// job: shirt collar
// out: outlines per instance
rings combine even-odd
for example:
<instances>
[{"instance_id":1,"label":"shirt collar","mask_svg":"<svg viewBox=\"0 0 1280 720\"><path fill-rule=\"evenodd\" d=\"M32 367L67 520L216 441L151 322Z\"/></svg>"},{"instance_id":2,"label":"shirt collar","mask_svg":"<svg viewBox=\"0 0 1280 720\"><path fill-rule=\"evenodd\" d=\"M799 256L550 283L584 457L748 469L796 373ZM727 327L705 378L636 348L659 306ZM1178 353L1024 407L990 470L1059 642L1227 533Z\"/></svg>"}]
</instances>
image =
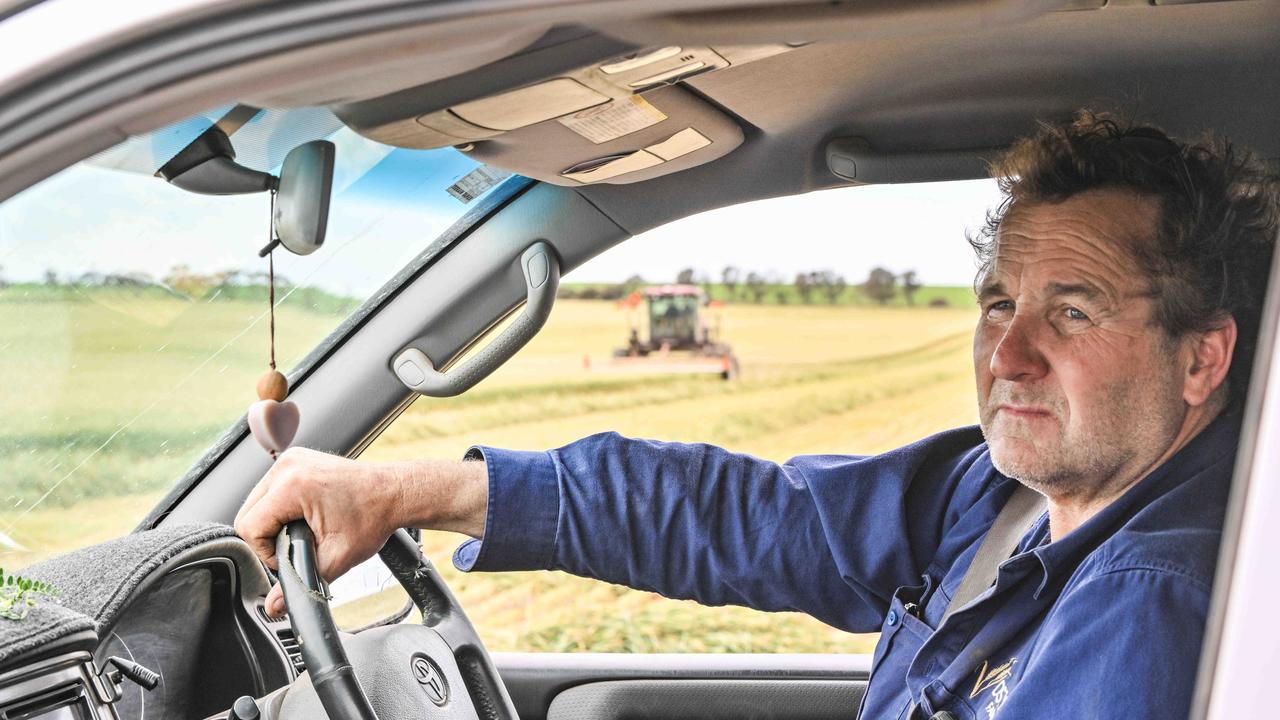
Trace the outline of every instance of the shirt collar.
<instances>
[{"instance_id":1,"label":"shirt collar","mask_svg":"<svg viewBox=\"0 0 1280 720\"><path fill-rule=\"evenodd\" d=\"M1053 578L1072 572L1089 553L1114 533L1145 506L1191 479L1205 469L1235 452L1241 418L1237 411L1226 410L1173 456L1067 536L1050 543L1049 521L1047 512L1036 522L1024 538L1022 546L1039 559L1045 576L1034 594L1039 597Z\"/></svg>"}]
</instances>

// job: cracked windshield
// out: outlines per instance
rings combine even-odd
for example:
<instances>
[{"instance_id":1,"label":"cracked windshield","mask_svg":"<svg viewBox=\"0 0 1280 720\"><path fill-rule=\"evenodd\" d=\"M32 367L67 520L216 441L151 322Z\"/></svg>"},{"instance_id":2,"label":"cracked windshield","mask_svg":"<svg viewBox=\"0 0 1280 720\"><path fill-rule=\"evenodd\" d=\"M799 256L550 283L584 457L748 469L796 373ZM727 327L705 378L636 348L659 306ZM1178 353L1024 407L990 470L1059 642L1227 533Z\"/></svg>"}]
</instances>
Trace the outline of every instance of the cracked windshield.
<instances>
[{"instance_id":1,"label":"cracked windshield","mask_svg":"<svg viewBox=\"0 0 1280 720\"><path fill-rule=\"evenodd\" d=\"M267 261L257 253L268 243L268 194L200 195L165 182L160 171L201 138L222 132L243 167L278 174L288 151L315 138L334 142L336 159L327 239L311 256L275 251L277 363L288 373L371 296L451 229L473 223L522 180L476 163L457 150L398 150L358 137L325 110L246 111L237 107L214 111L124 143L66 170L0 205L0 563L7 570L130 532L257 398L253 388L269 356ZM416 400L361 456L377 460L460 456L472 444L545 450L601 430L668 440L708 442L779 461L801 453L880 453L946 428L976 422L969 343L976 311L970 285L974 266L964 237L999 198L992 182L829 190L707 212L635 237L565 276L548 325L516 358L461 398ZM427 532L422 542L493 651L870 652L876 638L846 634L800 614L704 607L555 572L463 575L449 559L461 536ZM406 597L375 559L334 583L335 616L348 629L399 613Z\"/></svg>"}]
</instances>

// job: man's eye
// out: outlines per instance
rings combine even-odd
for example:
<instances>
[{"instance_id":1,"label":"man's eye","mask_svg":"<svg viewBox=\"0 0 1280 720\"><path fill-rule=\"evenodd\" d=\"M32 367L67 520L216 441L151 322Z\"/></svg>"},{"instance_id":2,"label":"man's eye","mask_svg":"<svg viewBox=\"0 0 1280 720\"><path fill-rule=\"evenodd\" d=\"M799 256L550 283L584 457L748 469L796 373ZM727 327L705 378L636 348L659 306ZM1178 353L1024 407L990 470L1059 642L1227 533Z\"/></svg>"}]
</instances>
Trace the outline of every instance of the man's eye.
<instances>
[{"instance_id":1,"label":"man's eye","mask_svg":"<svg viewBox=\"0 0 1280 720\"><path fill-rule=\"evenodd\" d=\"M985 313L987 317L996 319L1006 317L1013 312L1014 307L1012 301L1006 300L997 301L987 306Z\"/></svg>"},{"instance_id":2,"label":"man's eye","mask_svg":"<svg viewBox=\"0 0 1280 720\"><path fill-rule=\"evenodd\" d=\"M1078 309L1073 307L1069 307L1064 311L1068 319L1080 321L1088 321L1089 317L1085 313Z\"/></svg>"}]
</instances>

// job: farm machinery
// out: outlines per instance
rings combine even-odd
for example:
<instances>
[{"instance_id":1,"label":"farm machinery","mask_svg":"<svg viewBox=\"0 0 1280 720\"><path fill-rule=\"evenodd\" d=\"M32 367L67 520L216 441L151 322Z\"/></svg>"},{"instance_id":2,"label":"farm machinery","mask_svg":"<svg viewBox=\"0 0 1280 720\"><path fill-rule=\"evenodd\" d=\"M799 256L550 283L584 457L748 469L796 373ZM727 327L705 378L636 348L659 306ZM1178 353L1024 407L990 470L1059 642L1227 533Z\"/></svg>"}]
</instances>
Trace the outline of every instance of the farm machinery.
<instances>
[{"instance_id":1,"label":"farm machinery","mask_svg":"<svg viewBox=\"0 0 1280 720\"><path fill-rule=\"evenodd\" d=\"M620 303L630 314L630 331L627 346L615 349L612 366L617 369L628 368L643 372L664 373L716 373L726 380L735 378L739 370L732 348L720 338L720 303L708 303L706 295L697 285L654 285L632 293ZM648 328L647 338L641 338L640 307L645 305ZM714 328L708 324L702 312L704 308L716 311Z\"/></svg>"}]
</instances>

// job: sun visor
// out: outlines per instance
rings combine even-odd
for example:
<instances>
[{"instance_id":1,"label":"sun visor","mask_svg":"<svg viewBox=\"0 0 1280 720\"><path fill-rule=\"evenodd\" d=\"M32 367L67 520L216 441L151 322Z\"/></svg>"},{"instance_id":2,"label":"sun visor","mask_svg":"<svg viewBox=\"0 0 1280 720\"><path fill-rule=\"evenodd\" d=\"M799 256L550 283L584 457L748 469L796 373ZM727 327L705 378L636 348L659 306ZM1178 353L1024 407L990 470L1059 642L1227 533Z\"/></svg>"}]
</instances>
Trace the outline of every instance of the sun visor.
<instances>
[{"instance_id":1,"label":"sun visor","mask_svg":"<svg viewBox=\"0 0 1280 720\"><path fill-rule=\"evenodd\" d=\"M556 66L534 82L510 83L510 78L541 74L528 68L535 60L513 58L439 84L411 88L382 97L333 107L333 111L351 130L376 141L397 147L427 149L449 146L472 149L491 163L554 183L568 185L590 182L625 183L660 175L719 157L741 142L740 128L722 112L683 89L682 82L792 51L794 46L776 43L751 45L668 45L633 49L567 68ZM646 148L674 139L677 145L662 148L668 157L658 156ZM671 147L681 148L680 157L671 156ZM480 90L506 85L500 92Z\"/></svg>"},{"instance_id":2,"label":"sun visor","mask_svg":"<svg viewBox=\"0 0 1280 720\"><path fill-rule=\"evenodd\" d=\"M599 183L626 184L657 177L715 160L736 148L743 141L743 132L735 120L680 86L669 86L643 94L609 101L564 116L522 127L473 144L467 153L479 161L552 184L574 186Z\"/></svg>"}]
</instances>

